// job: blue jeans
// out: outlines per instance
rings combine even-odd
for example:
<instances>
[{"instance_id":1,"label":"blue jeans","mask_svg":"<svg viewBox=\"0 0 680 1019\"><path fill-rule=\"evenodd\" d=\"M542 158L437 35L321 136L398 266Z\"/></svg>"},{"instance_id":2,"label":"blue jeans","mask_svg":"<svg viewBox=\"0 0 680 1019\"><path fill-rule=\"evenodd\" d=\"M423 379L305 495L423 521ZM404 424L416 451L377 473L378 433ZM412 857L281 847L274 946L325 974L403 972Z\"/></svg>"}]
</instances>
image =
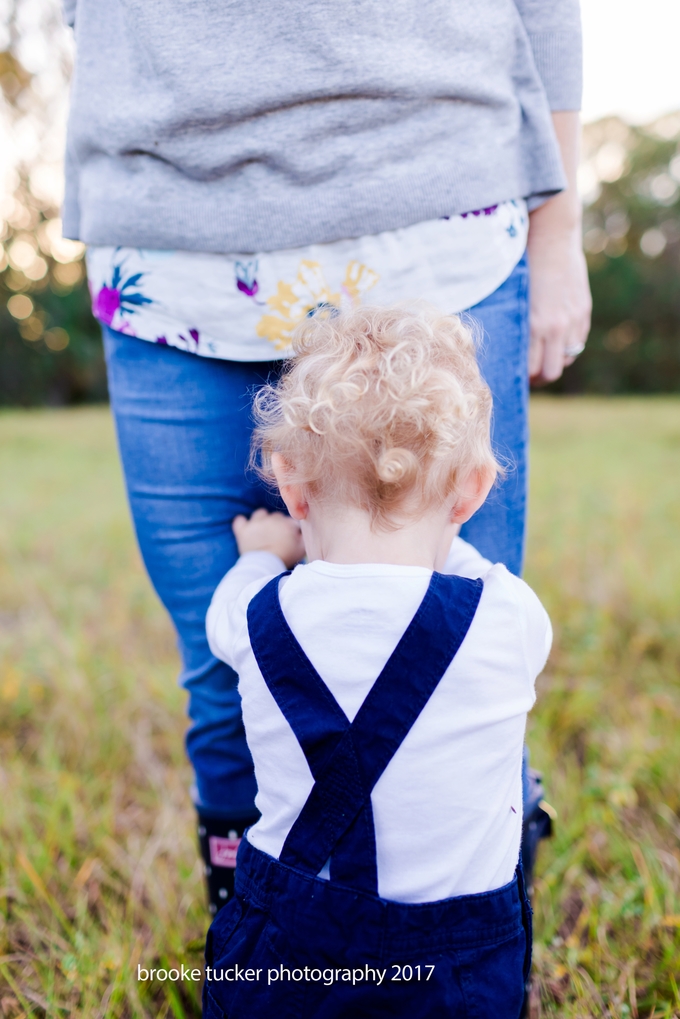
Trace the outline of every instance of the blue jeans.
<instances>
[{"instance_id":1,"label":"blue jeans","mask_svg":"<svg viewBox=\"0 0 680 1019\"><path fill-rule=\"evenodd\" d=\"M504 563L511 572L521 575L524 556L527 490L528 416L529 270L526 254L507 280L491 295L468 311L468 316L483 329L478 359L482 373L493 394L492 439L497 456L507 472L503 481L493 488L484 504L461 530L461 537L472 544L490 561Z\"/></svg>"},{"instance_id":2,"label":"blue jeans","mask_svg":"<svg viewBox=\"0 0 680 1019\"><path fill-rule=\"evenodd\" d=\"M183 665L180 681L189 694L189 716L193 723L186 736L187 751L196 775L195 798L198 809L207 815L234 818L252 814L256 788L251 758L245 741L235 672L211 656L205 632L205 617L214 589L238 556L230 523L236 514L248 514L260 506L281 508L275 495L246 470L252 426L250 407L252 393L277 371L279 362L242 363L203 358L103 329L111 399L131 511L142 556L152 582L175 625ZM469 312L484 331L479 363L494 395L494 442L501 457L512 464L507 476L461 533L488 558L505 563L516 574L521 570L524 543L527 428L528 269L524 258L503 285Z\"/></svg>"}]
</instances>

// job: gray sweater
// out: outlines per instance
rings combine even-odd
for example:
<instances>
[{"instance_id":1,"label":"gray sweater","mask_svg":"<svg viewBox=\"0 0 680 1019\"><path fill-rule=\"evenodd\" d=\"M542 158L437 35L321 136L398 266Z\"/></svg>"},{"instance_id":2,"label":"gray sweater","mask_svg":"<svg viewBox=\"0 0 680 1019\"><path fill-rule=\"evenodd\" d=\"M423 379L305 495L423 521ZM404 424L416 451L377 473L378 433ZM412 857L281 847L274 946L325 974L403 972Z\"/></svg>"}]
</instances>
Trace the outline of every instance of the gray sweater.
<instances>
[{"instance_id":1,"label":"gray sweater","mask_svg":"<svg viewBox=\"0 0 680 1019\"><path fill-rule=\"evenodd\" d=\"M76 55L67 146L67 191L64 210L64 234L91 244L223 252L265 251L380 232L525 196L532 207L565 185L549 110L578 110L582 91L579 0L177 0L65 0L67 21L75 25Z\"/></svg>"}]
</instances>

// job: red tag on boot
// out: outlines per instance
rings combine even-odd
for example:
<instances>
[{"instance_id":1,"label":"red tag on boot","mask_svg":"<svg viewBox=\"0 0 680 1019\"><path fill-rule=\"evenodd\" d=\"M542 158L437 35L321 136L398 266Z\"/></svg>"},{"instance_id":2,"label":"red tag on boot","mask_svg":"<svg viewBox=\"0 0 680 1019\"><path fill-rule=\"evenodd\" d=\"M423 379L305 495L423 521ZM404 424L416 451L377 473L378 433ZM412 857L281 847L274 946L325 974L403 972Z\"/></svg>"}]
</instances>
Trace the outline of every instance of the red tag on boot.
<instances>
[{"instance_id":1,"label":"red tag on boot","mask_svg":"<svg viewBox=\"0 0 680 1019\"><path fill-rule=\"evenodd\" d=\"M237 852L241 841L241 837L228 837L210 836L209 841L210 857L211 863L215 866L229 868L235 868Z\"/></svg>"}]
</instances>

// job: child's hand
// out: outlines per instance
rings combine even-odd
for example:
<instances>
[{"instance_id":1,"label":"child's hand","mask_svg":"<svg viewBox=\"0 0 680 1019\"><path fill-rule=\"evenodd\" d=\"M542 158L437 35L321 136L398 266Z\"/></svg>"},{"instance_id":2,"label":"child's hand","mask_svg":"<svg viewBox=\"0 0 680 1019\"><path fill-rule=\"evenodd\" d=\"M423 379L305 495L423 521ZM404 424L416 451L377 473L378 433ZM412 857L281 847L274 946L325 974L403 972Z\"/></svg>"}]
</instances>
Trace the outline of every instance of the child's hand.
<instances>
[{"instance_id":1,"label":"child's hand","mask_svg":"<svg viewBox=\"0 0 680 1019\"><path fill-rule=\"evenodd\" d=\"M242 515L235 517L232 525L238 548L239 554L254 551L266 551L277 555L289 569L299 562L305 555L305 547L298 523L291 518L279 512L270 513L262 508L255 511L249 519Z\"/></svg>"}]
</instances>

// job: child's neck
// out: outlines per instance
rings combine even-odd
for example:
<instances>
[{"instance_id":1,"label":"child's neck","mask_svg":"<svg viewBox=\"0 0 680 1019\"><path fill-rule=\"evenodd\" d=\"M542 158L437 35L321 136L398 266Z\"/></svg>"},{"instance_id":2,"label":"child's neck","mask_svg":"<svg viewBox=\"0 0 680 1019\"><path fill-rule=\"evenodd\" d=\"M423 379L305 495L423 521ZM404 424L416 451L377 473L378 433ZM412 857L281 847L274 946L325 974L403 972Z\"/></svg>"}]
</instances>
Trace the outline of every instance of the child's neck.
<instances>
[{"instance_id":1,"label":"child's neck","mask_svg":"<svg viewBox=\"0 0 680 1019\"><path fill-rule=\"evenodd\" d=\"M301 524L308 560L320 560L340 564L387 564L424 567L431 570L442 568L456 529L450 522L449 513L444 507L419 514L418 518L401 522L398 528L391 530L373 529L369 514L354 505L330 508L326 505L310 505L308 514Z\"/></svg>"}]
</instances>

